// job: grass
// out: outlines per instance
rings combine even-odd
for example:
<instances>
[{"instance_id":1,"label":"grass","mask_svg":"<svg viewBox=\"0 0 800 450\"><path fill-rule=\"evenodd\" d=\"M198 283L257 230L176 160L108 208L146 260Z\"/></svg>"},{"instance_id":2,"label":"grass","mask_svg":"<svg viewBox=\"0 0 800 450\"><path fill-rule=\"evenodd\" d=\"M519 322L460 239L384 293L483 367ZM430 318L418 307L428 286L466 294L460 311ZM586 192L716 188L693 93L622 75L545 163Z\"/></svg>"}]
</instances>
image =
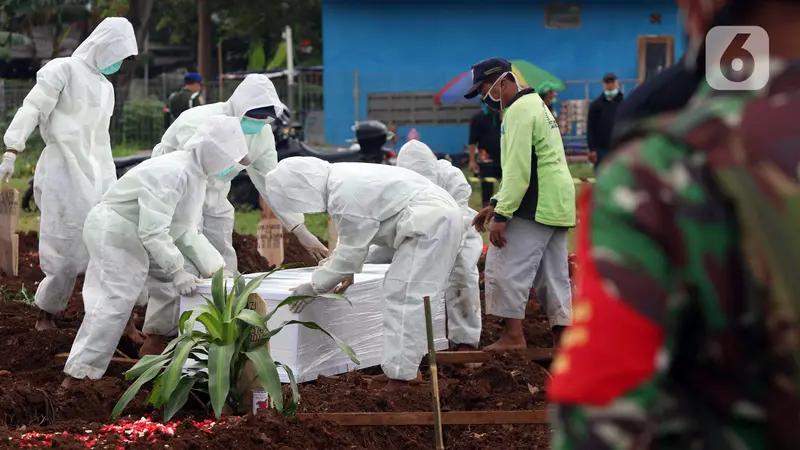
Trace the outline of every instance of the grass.
<instances>
[{"instance_id":1,"label":"grass","mask_svg":"<svg viewBox=\"0 0 800 450\"><path fill-rule=\"evenodd\" d=\"M234 228L236 232L241 234L256 235L260 216L260 211L236 212ZM311 232L322 239L329 240L327 229L327 216L323 214L308 214L306 218L306 225ZM39 227L39 214L36 210L32 212L20 211L20 217L18 230L22 232L27 231L37 231ZM570 170L574 178L593 178L593 170L591 164L581 163L569 163ZM480 210L482 206L480 183L472 183L473 193L470 199L470 206L476 210ZM18 189L21 196L27 188L29 177L21 177L10 180L10 187ZM569 251L574 251L574 241L573 230L570 230L569 239ZM484 232L484 241L488 242L487 237Z\"/></svg>"}]
</instances>

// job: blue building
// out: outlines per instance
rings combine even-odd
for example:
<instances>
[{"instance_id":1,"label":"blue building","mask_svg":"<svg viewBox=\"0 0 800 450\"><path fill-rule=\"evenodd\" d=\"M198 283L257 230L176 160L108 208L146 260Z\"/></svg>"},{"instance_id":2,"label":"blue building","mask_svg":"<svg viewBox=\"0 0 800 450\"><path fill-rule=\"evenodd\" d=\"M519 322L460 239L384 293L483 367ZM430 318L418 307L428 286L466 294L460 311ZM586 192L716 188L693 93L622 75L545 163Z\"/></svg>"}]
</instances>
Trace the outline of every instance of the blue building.
<instances>
[{"instance_id":1,"label":"blue building","mask_svg":"<svg viewBox=\"0 0 800 450\"><path fill-rule=\"evenodd\" d=\"M680 17L674 0L624 1L576 0L568 4L539 0L323 0L323 10L325 139L328 143L340 145L353 136L350 128L356 120L372 118L395 124L401 137L413 126L434 150L450 153L461 153L467 141L467 123L477 107L473 104L438 107L432 102L433 95L477 60L495 56L527 60L568 82L568 89L560 94L561 101L594 98L601 92L601 77L608 72L616 73L628 91L649 73L672 63L676 53L680 55L685 45Z\"/></svg>"}]
</instances>

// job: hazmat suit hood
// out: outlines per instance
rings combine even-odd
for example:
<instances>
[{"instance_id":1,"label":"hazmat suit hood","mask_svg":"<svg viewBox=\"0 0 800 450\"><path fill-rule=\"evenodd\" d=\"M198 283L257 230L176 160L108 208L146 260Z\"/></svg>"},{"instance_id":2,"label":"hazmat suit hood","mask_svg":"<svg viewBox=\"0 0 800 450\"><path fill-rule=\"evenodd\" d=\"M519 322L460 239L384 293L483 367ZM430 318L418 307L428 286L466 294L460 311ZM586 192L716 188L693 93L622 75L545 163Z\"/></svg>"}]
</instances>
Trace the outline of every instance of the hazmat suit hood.
<instances>
[{"instance_id":1,"label":"hazmat suit hood","mask_svg":"<svg viewBox=\"0 0 800 450\"><path fill-rule=\"evenodd\" d=\"M280 100L273 83L268 77L262 74L252 74L247 76L235 90L229 99L225 104L226 113L241 120L247 111L258 108L269 107L271 106L275 108L276 117L280 117L283 112L286 108Z\"/></svg>"},{"instance_id":2,"label":"hazmat suit hood","mask_svg":"<svg viewBox=\"0 0 800 450\"><path fill-rule=\"evenodd\" d=\"M83 41L73 53L72 56L83 60L90 66L98 70L106 68L131 56L138 55L138 48L133 27L127 19L120 17L111 17L103 20L92 32L87 39Z\"/></svg>"},{"instance_id":3,"label":"hazmat suit hood","mask_svg":"<svg viewBox=\"0 0 800 450\"><path fill-rule=\"evenodd\" d=\"M398 154L396 164L398 166L415 172L423 176L434 184L437 184L438 176L437 158L429 147L423 143L417 140L411 140L402 146Z\"/></svg>"},{"instance_id":4,"label":"hazmat suit hood","mask_svg":"<svg viewBox=\"0 0 800 450\"><path fill-rule=\"evenodd\" d=\"M194 153L196 158L204 173L209 177L225 171L232 167L247 155L247 144L239 120L233 117L222 115L216 115L210 117L199 127L195 133L186 143L186 151Z\"/></svg>"},{"instance_id":5,"label":"hazmat suit hood","mask_svg":"<svg viewBox=\"0 0 800 450\"><path fill-rule=\"evenodd\" d=\"M265 193L267 197L267 201L273 210L289 213L319 213L327 211L328 189L328 179L331 167L328 162L313 157L290 157L279 162L276 168L266 175Z\"/></svg>"}]
</instances>

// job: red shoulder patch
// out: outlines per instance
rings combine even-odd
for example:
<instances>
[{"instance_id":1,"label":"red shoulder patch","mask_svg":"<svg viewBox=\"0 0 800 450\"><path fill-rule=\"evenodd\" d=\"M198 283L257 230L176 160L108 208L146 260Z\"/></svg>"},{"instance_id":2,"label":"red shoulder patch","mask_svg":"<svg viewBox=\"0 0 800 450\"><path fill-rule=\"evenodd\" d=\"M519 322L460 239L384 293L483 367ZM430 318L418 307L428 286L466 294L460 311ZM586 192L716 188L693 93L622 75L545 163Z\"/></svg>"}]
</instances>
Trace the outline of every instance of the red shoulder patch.
<instances>
[{"instance_id":1,"label":"red shoulder patch","mask_svg":"<svg viewBox=\"0 0 800 450\"><path fill-rule=\"evenodd\" d=\"M573 324L563 335L559 351L551 367L552 379L547 387L550 402L569 404L605 405L617 397L633 389L652 376L656 368L656 356L663 342L663 333L660 327L628 306L607 290L590 254L590 227L591 189L584 189L579 198L579 221L577 230L578 258L578 296L573 301Z\"/></svg>"}]
</instances>

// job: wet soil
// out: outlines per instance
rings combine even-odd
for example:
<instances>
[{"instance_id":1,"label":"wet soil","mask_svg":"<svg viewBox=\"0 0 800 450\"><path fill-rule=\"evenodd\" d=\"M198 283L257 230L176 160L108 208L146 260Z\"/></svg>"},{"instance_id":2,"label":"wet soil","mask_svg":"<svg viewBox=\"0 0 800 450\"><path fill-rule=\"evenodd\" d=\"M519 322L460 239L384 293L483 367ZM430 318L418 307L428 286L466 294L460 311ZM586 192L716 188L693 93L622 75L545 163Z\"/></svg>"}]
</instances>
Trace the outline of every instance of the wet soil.
<instances>
[{"instance_id":1,"label":"wet soil","mask_svg":"<svg viewBox=\"0 0 800 450\"><path fill-rule=\"evenodd\" d=\"M82 317L81 279L77 284L67 310L57 318L59 329L47 332L33 331L37 310L28 303L43 275L38 266L37 240L35 233L26 233L20 238L20 277L0 277L0 402L0 448L55 447L67 449L102 448L150 449L155 446L173 449L228 449L235 445L238 449L428 449L433 447L433 427L342 427L322 421L301 421L282 417L273 411L261 411L256 417L228 418L212 427L192 421L190 415L202 420L210 416L195 402L191 402L169 431L120 431L127 426L123 420L115 422L121 429L105 429L116 401L128 387L122 376L125 367L112 364L105 377L96 381L85 381L68 390L61 389L63 361L55 361L55 355L69 351ZM509 353L475 369L459 365L439 367L440 402L444 411L544 409L546 372L541 366ZM354 412L431 411L428 372L424 373L425 382L421 388L390 394L374 389L368 375L357 371L334 377L324 377L301 386L301 403L297 412ZM492 426L449 426L444 429L446 449L549 449L549 428L544 425ZM530 301L525 331L529 346L550 346L552 337L538 301ZM254 237L235 235L234 240L242 273L261 272L272 268L257 252ZM148 390L144 388L124 412L135 420L147 415L157 421L161 413L142 406ZM286 263L299 262L312 265L293 236L289 235L286 242ZM486 344L496 340L502 325L499 320L486 316L481 343ZM132 438L142 435L135 443Z\"/></svg>"}]
</instances>

